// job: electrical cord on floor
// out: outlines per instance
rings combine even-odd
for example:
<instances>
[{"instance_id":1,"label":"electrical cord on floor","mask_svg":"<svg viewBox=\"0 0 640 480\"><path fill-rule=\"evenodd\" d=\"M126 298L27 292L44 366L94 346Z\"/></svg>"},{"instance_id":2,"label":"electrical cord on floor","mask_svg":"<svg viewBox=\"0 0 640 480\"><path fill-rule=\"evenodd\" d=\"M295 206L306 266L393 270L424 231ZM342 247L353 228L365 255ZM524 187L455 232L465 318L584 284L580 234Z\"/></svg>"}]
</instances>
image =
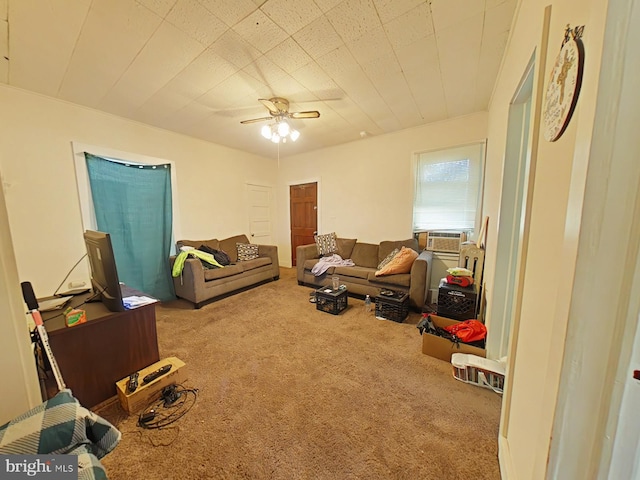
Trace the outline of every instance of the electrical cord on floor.
<instances>
[{"instance_id":1,"label":"electrical cord on floor","mask_svg":"<svg viewBox=\"0 0 640 480\"><path fill-rule=\"evenodd\" d=\"M197 399L198 389L187 388L174 384L163 388L160 398L150 403L140 414L138 418L138 426L147 429L158 429L165 428L175 422L189 411L193 406Z\"/></svg>"}]
</instances>

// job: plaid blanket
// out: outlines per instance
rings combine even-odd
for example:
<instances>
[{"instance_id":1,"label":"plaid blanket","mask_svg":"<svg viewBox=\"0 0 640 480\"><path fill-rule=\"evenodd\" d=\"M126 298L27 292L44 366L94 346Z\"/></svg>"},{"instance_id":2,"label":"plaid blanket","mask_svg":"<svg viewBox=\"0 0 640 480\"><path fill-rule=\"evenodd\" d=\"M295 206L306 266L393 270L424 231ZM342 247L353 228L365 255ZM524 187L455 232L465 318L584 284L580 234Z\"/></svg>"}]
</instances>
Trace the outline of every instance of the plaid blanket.
<instances>
[{"instance_id":1,"label":"plaid blanket","mask_svg":"<svg viewBox=\"0 0 640 480\"><path fill-rule=\"evenodd\" d=\"M0 427L0 454L74 454L78 456L78 479L83 480L107 480L107 475L99 459L111 452L120 441L121 433L109 422L81 406L68 388L61 391L54 397Z\"/></svg>"}]
</instances>

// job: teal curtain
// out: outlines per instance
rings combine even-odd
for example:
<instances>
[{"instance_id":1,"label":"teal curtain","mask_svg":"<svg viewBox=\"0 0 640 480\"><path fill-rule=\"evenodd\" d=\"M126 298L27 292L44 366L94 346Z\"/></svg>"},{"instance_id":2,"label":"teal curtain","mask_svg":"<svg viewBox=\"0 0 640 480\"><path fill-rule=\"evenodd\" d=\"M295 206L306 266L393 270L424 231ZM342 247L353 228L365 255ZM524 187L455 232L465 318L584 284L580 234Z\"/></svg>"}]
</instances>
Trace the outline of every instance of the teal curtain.
<instances>
[{"instance_id":1,"label":"teal curtain","mask_svg":"<svg viewBox=\"0 0 640 480\"><path fill-rule=\"evenodd\" d=\"M110 234L120 282L150 295L162 301L175 299L170 271L169 260L172 243L172 214L171 169L169 164L155 165L127 164L85 153L87 167L98 230Z\"/></svg>"}]
</instances>

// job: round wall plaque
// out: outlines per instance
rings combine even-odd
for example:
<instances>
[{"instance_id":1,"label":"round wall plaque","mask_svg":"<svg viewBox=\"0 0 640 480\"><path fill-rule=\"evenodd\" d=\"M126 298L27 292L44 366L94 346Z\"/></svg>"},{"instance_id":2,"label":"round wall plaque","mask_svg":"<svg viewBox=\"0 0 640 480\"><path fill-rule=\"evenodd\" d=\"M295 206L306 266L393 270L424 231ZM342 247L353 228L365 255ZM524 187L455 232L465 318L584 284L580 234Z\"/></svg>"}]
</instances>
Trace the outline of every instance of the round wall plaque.
<instances>
[{"instance_id":1,"label":"round wall plaque","mask_svg":"<svg viewBox=\"0 0 640 480\"><path fill-rule=\"evenodd\" d=\"M552 70L546 92L544 103L544 133L545 139L551 142L556 141L564 132L570 120L576 105L580 90L582 78L584 58L584 49L580 38L584 27L577 27L573 30L567 27L562 47Z\"/></svg>"}]
</instances>

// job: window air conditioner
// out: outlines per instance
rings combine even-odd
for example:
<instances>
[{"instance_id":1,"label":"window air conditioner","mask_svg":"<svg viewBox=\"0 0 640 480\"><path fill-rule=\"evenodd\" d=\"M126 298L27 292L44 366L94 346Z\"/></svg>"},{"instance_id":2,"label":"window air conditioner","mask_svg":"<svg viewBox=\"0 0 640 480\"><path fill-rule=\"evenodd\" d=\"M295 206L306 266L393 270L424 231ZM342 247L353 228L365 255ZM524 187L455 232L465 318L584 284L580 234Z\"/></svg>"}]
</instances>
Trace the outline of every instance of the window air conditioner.
<instances>
[{"instance_id":1,"label":"window air conditioner","mask_svg":"<svg viewBox=\"0 0 640 480\"><path fill-rule=\"evenodd\" d=\"M425 249L436 252L459 253L461 244L466 241L466 233L459 231L428 231L427 236L426 245Z\"/></svg>"}]
</instances>

